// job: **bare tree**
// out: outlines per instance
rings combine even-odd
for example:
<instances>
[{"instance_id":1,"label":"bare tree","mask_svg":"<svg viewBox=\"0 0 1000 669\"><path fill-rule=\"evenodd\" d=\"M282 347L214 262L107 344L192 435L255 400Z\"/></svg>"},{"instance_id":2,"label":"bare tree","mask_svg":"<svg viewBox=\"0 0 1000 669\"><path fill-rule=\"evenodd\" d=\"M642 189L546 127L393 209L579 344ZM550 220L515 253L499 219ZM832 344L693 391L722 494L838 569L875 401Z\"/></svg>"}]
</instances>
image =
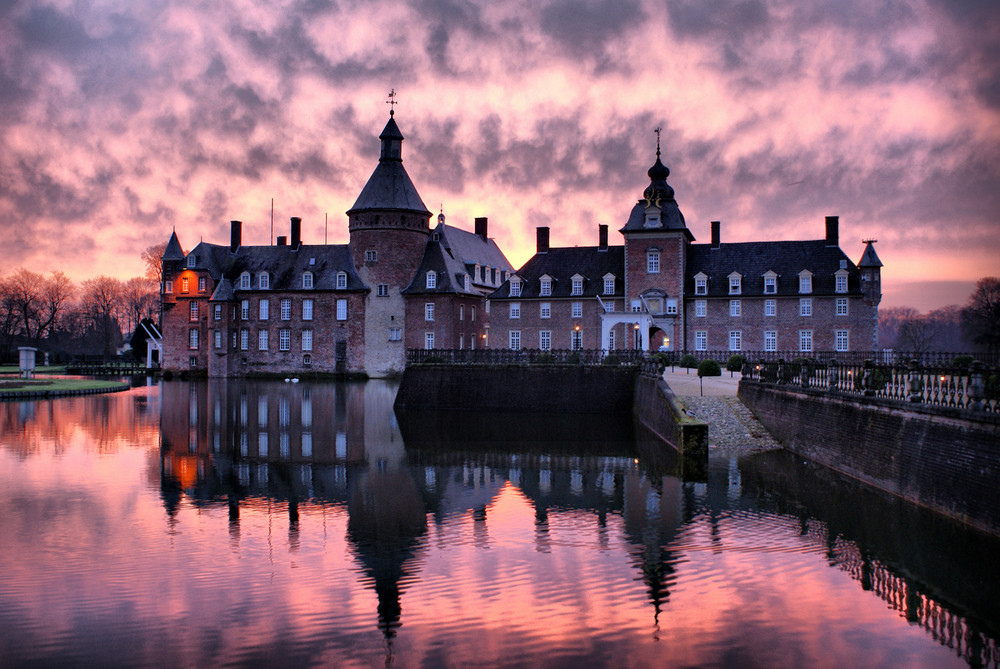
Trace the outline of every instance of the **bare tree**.
<instances>
[{"instance_id":1,"label":"bare tree","mask_svg":"<svg viewBox=\"0 0 1000 669\"><path fill-rule=\"evenodd\" d=\"M901 324L897 341L897 348L907 352L920 354L931 350L935 337L934 329L929 319L923 316L918 315L905 321Z\"/></svg>"},{"instance_id":2,"label":"bare tree","mask_svg":"<svg viewBox=\"0 0 1000 669\"><path fill-rule=\"evenodd\" d=\"M86 280L81 284L81 305L103 344L103 351L105 358L113 355L122 338L120 318L124 310L122 296L123 290L121 281L112 277L100 276L95 278Z\"/></svg>"},{"instance_id":3,"label":"bare tree","mask_svg":"<svg viewBox=\"0 0 1000 669\"><path fill-rule=\"evenodd\" d=\"M0 278L0 348L0 359L8 359L12 353L14 337L17 333L18 317L12 283L9 279Z\"/></svg>"},{"instance_id":4,"label":"bare tree","mask_svg":"<svg viewBox=\"0 0 1000 669\"><path fill-rule=\"evenodd\" d=\"M1000 352L1000 278L994 277L985 277L978 280L976 289L970 297L970 301L962 311L962 317L963 327L968 337L975 343L990 353Z\"/></svg>"},{"instance_id":5,"label":"bare tree","mask_svg":"<svg viewBox=\"0 0 1000 669\"><path fill-rule=\"evenodd\" d=\"M895 348L899 345L898 341L903 323L909 320L920 317L919 311L911 307L891 307L884 309L880 309L878 316L879 340L881 345L888 348Z\"/></svg>"},{"instance_id":6,"label":"bare tree","mask_svg":"<svg viewBox=\"0 0 1000 669\"><path fill-rule=\"evenodd\" d=\"M126 319L126 330L131 333L143 318L150 318L157 313L158 305L158 287L156 283L145 277L134 277L122 283L122 303Z\"/></svg>"},{"instance_id":7,"label":"bare tree","mask_svg":"<svg viewBox=\"0 0 1000 669\"><path fill-rule=\"evenodd\" d=\"M146 268L145 277L150 280L158 283L161 281L162 261L161 259L168 243L164 242L162 243L153 245L146 248L142 253L142 258Z\"/></svg>"}]
</instances>

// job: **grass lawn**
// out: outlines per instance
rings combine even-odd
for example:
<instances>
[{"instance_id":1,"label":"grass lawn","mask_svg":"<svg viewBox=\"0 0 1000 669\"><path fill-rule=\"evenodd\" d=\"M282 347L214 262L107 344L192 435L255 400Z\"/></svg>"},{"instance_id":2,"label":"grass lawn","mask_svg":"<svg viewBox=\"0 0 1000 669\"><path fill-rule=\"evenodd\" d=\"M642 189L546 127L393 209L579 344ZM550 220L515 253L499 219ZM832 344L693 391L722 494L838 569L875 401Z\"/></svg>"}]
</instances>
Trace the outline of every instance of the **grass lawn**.
<instances>
[{"instance_id":1,"label":"grass lawn","mask_svg":"<svg viewBox=\"0 0 1000 669\"><path fill-rule=\"evenodd\" d=\"M66 367L63 365L54 365L52 366L39 366L35 369L36 374L66 374ZM0 374L19 374L20 370L18 365L0 365Z\"/></svg>"},{"instance_id":2,"label":"grass lawn","mask_svg":"<svg viewBox=\"0 0 1000 669\"><path fill-rule=\"evenodd\" d=\"M53 396L79 394L90 392L104 392L127 389L129 384L117 381L82 379L0 379L0 398L18 396L24 393L38 393Z\"/></svg>"}]
</instances>

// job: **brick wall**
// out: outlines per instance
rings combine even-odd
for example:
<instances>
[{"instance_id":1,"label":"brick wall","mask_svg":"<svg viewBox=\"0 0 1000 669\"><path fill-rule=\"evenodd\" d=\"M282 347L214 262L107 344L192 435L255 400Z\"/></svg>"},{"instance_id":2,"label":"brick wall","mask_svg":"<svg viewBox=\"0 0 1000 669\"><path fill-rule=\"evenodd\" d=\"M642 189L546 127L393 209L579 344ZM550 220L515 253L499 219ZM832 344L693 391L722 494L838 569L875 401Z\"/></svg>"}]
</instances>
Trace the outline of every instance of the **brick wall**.
<instances>
[{"instance_id":1,"label":"brick wall","mask_svg":"<svg viewBox=\"0 0 1000 669\"><path fill-rule=\"evenodd\" d=\"M1000 535L1000 488L995 484L1000 478L1000 416L953 409L938 409L888 400L832 396L817 390L788 388L764 384L742 382L739 388L739 396L786 449L881 489L994 534Z\"/></svg>"}]
</instances>

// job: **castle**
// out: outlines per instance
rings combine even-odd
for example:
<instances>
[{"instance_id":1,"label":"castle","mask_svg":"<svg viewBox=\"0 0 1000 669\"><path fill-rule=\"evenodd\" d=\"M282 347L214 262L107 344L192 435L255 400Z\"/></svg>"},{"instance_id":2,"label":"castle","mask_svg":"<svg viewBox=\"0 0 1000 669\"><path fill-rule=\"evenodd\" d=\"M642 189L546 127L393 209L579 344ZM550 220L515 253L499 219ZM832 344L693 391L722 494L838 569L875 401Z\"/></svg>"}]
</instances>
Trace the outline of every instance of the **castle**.
<instances>
[{"instance_id":1,"label":"castle","mask_svg":"<svg viewBox=\"0 0 1000 669\"><path fill-rule=\"evenodd\" d=\"M870 240L856 265L839 248L839 218L827 216L823 240L722 243L720 222L713 222L710 244L695 244L669 184L657 141L656 162L647 172L650 182L620 230L625 244L609 246L607 225L599 225L597 247L551 247L549 227L537 227L536 254L516 272L488 233L487 218L476 218L473 233L446 224L442 212L436 227L401 161L402 136L392 112L380 136L381 150L377 166L348 213L349 244L303 244L300 218L291 218L290 237L279 236L274 246L243 246L241 221L233 221L229 246L201 242L185 255L174 232L164 253L162 294L163 369L227 377L262 373L295 374L311 372L383 377L403 371L406 349L561 349L796 352L809 357L822 353L876 350L881 263Z\"/></svg>"}]
</instances>

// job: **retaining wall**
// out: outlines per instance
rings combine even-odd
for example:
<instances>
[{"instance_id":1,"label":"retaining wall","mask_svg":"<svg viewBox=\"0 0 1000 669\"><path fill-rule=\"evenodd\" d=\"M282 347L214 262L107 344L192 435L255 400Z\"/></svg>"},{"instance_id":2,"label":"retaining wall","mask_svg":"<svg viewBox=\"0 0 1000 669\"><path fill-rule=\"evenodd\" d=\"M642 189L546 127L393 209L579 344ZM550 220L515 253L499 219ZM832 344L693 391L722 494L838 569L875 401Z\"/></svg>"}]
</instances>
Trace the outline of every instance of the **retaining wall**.
<instances>
[{"instance_id":1,"label":"retaining wall","mask_svg":"<svg viewBox=\"0 0 1000 669\"><path fill-rule=\"evenodd\" d=\"M739 397L786 449L878 488L996 535L1000 535L1000 422L1000 416L963 410L930 407L868 397L833 395L822 391L742 381L739 386Z\"/></svg>"}]
</instances>

